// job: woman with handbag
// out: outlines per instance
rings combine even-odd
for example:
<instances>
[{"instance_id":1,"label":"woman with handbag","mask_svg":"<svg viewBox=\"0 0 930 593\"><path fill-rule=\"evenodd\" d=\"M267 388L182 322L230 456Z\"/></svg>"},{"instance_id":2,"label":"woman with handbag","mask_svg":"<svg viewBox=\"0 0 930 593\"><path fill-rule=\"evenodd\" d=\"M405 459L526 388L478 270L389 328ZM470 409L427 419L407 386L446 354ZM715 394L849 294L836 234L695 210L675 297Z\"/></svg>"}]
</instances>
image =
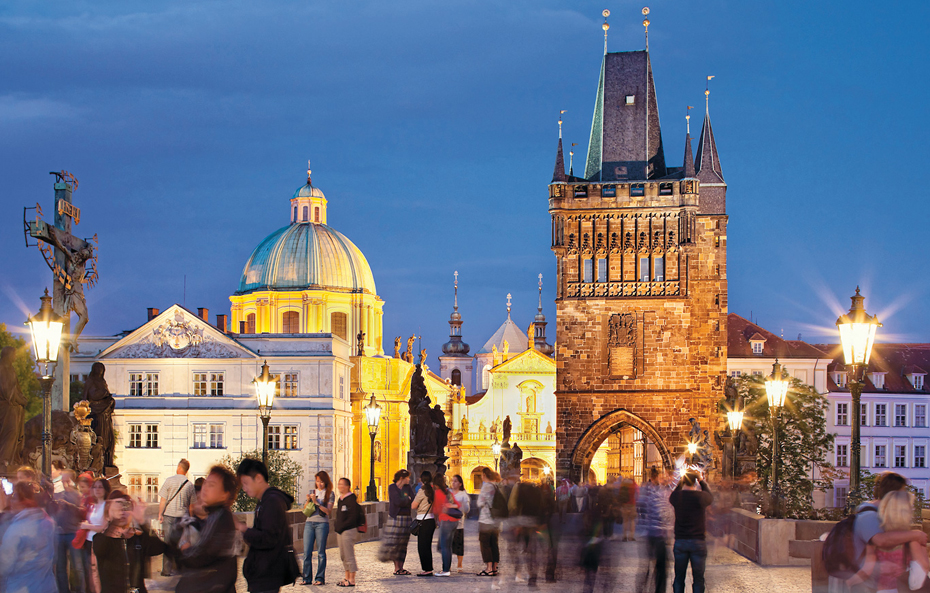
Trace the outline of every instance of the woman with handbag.
<instances>
[{"instance_id":1,"label":"woman with handbag","mask_svg":"<svg viewBox=\"0 0 930 593\"><path fill-rule=\"evenodd\" d=\"M146 504L139 499L134 502L123 492L115 491L109 495L106 505L107 525L105 529L94 535L92 546L97 563L102 593L123 593L129 589L142 593L146 593L145 579L149 577L150 558L164 553L166 545L144 525Z\"/></svg>"},{"instance_id":2,"label":"woman with handbag","mask_svg":"<svg viewBox=\"0 0 930 593\"><path fill-rule=\"evenodd\" d=\"M438 475L433 479L434 493L434 505L438 512L437 517L437 522L439 526L439 545L441 553L442 565L441 571L435 573L435 576L444 577L451 577L452 549L452 539L460 521L464 515L452 493L448 488L443 475Z\"/></svg>"},{"instance_id":3,"label":"woman with handbag","mask_svg":"<svg viewBox=\"0 0 930 593\"><path fill-rule=\"evenodd\" d=\"M432 483L432 473L425 471L420 475L421 486L412 503L412 510L416 512L416 516L411 528L411 534L416 536L418 551L422 572L418 573L417 577L433 577L433 560L431 547L432 537L436 527L436 521L432 509L434 502L434 489Z\"/></svg>"},{"instance_id":4,"label":"woman with handbag","mask_svg":"<svg viewBox=\"0 0 930 593\"><path fill-rule=\"evenodd\" d=\"M354 548L359 532L365 530L365 524L364 511L359 504L355 495L351 491L351 481L346 478L341 478L338 482L339 499L335 512L334 530L336 531L341 560L344 566L345 578L336 585L340 587L354 587L356 583L357 565Z\"/></svg>"},{"instance_id":5,"label":"woman with handbag","mask_svg":"<svg viewBox=\"0 0 930 593\"><path fill-rule=\"evenodd\" d=\"M307 502L302 511L306 517L304 532L304 542L303 585L325 585L325 572L327 560L326 549L330 526L329 520L335 501L335 495L332 482L327 472L321 471L315 475L315 492L307 495ZM312 555L315 541L318 545L316 578L311 581L312 569Z\"/></svg>"},{"instance_id":6,"label":"woman with handbag","mask_svg":"<svg viewBox=\"0 0 930 593\"><path fill-rule=\"evenodd\" d=\"M408 544L411 533L411 507L414 497L413 491L409 484L410 480L410 474L405 468L396 472L394 476L394 483L388 488L389 500L389 515L390 519L385 530L385 536L379 549L379 561L384 562L391 560L394 564L394 576L407 576L412 574L404 568Z\"/></svg>"},{"instance_id":7,"label":"woman with handbag","mask_svg":"<svg viewBox=\"0 0 930 593\"><path fill-rule=\"evenodd\" d=\"M463 514L453 535L451 546L453 555L457 556L457 572L463 573L465 521L470 510L471 500L464 488L464 483L461 475L455 475L452 480L452 489L454 498Z\"/></svg>"}]
</instances>

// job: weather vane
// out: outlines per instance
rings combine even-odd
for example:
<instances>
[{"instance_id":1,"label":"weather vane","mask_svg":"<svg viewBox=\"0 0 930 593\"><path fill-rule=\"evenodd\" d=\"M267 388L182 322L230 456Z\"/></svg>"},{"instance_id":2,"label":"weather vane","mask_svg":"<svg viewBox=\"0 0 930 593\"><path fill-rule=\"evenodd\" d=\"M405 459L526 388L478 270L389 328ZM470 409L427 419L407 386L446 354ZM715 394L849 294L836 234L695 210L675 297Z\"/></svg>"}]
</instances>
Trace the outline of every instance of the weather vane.
<instances>
[{"instance_id":1,"label":"weather vane","mask_svg":"<svg viewBox=\"0 0 930 593\"><path fill-rule=\"evenodd\" d=\"M311 169L310 160L308 160L307 176L307 183L310 184L311 182Z\"/></svg>"},{"instance_id":2,"label":"weather vane","mask_svg":"<svg viewBox=\"0 0 930 593\"><path fill-rule=\"evenodd\" d=\"M687 134L690 135L690 110L694 107L692 106L687 106L686 113L686 120Z\"/></svg>"},{"instance_id":3,"label":"weather vane","mask_svg":"<svg viewBox=\"0 0 930 593\"><path fill-rule=\"evenodd\" d=\"M705 92L705 97L706 109L709 113L709 93L710 95L709 86L709 82L716 76L712 75L708 75L707 80Z\"/></svg>"},{"instance_id":4,"label":"weather vane","mask_svg":"<svg viewBox=\"0 0 930 593\"><path fill-rule=\"evenodd\" d=\"M563 125L562 115L568 110L560 110L559 121L558 119L559 131L559 139L563 138L562 137L562 123Z\"/></svg>"},{"instance_id":5,"label":"weather vane","mask_svg":"<svg viewBox=\"0 0 930 593\"><path fill-rule=\"evenodd\" d=\"M643 23L645 30L645 49L648 53L649 48L648 35L648 27L650 23L649 18L644 18ZM643 7L641 11L644 17L647 17L651 10L647 7Z\"/></svg>"},{"instance_id":6,"label":"weather vane","mask_svg":"<svg viewBox=\"0 0 930 593\"><path fill-rule=\"evenodd\" d=\"M508 293L507 296L507 309L508 319L510 318L511 308L511 301L512 297L510 293Z\"/></svg>"},{"instance_id":7,"label":"weather vane","mask_svg":"<svg viewBox=\"0 0 930 593\"><path fill-rule=\"evenodd\" d=\"M604 33L604 53L606 56L607 50L607 34L610 27L609 22L608 24L607 19L610 15L610 11L607 9L602 10L602 15L604 18L604 22L602 26Z\"/></svg>"}]
</instances>

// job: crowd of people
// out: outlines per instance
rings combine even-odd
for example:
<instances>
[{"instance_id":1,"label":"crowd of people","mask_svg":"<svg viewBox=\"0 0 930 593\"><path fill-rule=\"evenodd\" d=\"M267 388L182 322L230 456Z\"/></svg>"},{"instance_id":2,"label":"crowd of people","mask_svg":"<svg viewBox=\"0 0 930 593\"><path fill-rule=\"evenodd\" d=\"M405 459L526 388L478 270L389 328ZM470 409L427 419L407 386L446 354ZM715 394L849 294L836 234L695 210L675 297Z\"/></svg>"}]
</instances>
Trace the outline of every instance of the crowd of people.
<instances>
[{"instance_id":1,"label":"crowd of people","mask_svg":"<svg viewBox=\"0 0 930 593\"><path fill-rule=\"evenodd\" d=\"M294 549L288 512L295 503L293 496L270 485L268 471L263 462L244 458L235 472L222 465L212 466L205 477L188 480L189 462L181 459L175 474L160 487L157 517L161 532L152 529L153 510L144 501L112 488L108 479L73 472L57 462L47 477L24 465L0 490L0 592L28 593L145 593L151 558L161 556L162 573L179 593L231 593L236 590L239 557L245 555L241 570L250 592L273 592L296 581L306 585L326 585L329 530L334 530L344 575L335 586L355 587L359 571L354 545L367 530L366 515L346 477L333 482L327 471L318 472L301 508L305 516L302 568ZM568 528L581 534L576 559L583 571L583 591L613 587L609 543L644 538L645 562L636 590L667 591L671 556L673 593L683 593L690 568L693 593L704 592L709 535L727 537L713 510L726 496L715 496L699 470L684 468L671 475L652 467L641 487L627 477L607 485L526 481L485 468L476 500L467 493L462 477L423 472L415 479L405 468L396 472L388 491L388 521L381 534L378 560L393 563L393 576L448 577L465 572L465 518L475 515L482 570L476 576L487 578L491 590L510 589L516 582L535 587L539 578L554 583L559 577L559 542ZM886 472L876 480L875 500L862 506L847 520L853 570L835 579L838 590L887 592L897 590L898 581L908 581L912 591L924 585L928 571L927 536L910 528L915 503L902 476ZM232 508L240 489L257 502L250 526L235 516ZM411 538L415 539L420 569L412 572L405 567ZM828 538L825 548L830 554L845 549ZM439 550L439 564L434 564L434 541ZM843 532L843 522L833 531Z\"/></svg>"}]
</instances>

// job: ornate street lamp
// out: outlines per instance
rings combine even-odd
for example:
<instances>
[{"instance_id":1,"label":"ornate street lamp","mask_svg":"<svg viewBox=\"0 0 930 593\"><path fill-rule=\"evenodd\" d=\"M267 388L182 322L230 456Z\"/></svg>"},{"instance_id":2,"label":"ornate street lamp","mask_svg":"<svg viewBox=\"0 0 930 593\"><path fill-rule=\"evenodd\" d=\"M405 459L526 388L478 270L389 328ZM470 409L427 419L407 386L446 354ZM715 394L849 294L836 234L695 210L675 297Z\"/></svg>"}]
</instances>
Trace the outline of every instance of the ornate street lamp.
<instances>
[{"instance_id":1,"label":"ornate street lamp","mask_svg":"<svg viewBox=\"0 0 930 593\"><path fill-rule=\"evenodd\" d=\"M742 398L738 397L734 403L734 409L727 411L727 423L730 434L724 437L724 440L731 450L731 466L732 473L731 477L735 479L737 476L738 456L738 444L744 413L742 402Z\"/></svg>"},{"instance_id":2,"label":"ornate street lamp","mask_svg":"<svg viewBox=\"0 0 930 593\"><path fill-rule=\"evenodd\" d=\"M53 311L52 300L46 288L44 296L40 299L42 304L38 313L27 320L26 324L30 327L33 343L35 357L37 363L43 365L43 371L39 380L43 394L43 450L42 471L47 476L51 476L51 448L52 444L51 427L51 392L55 378L49 371L49 365L57 362L62 335L64 320Z\"/></svg>"},{"instance_id":3,"label":"ornate street lamp","mask_svg":"<svg viewBox=\"0 0 930 593\"><path fill-rule=\"evenodd\" d=\"M499 472L499 461L501 454L502 445L498 442L495 436L495 441L491 447L495 462L495 472Z\"/></svg>"},{"instance_id":4,"label":"ornate street lamp","mask_svg":"<svg viewBox=\"0 0 930 593\"><path fill-rule=\"evenodd\" d=\"M842 345L852 403L853 419L851 445L852 449L850 473L850 492L857 492L860 484L860 436L861 406L860 402L863 385L864 374L868 366L877 328L882 326L876 315L868 316L863 305L863 299L857 286L855 295L851 297L852 304L848 313L840 316L836 322Z\"/></svg>"},{"instance_id":5,"label":"ornate street lamp","mask_svg":"<svg viewBox=\"0 0 930 593\"><path fill-rule=\"evenodd\" d=\"M790 381L785 371L776 358L771 375L766 379L765 384L767 398L772 417L773 435L772 466L772 474L773 484L771 493L775 518L780 518L780 504L781 493L779 481L779 469L778 464L780 452L779 450L778 417L779 410L785 403Z\"/></svg>"},{"instance_id":6,"label":"ornate street lamp","mask_svg":"<svg viewBox=\"0 0 930 593\"><path fill-rule=\"evenodd\" d=\"M275 397L275 389L279 378L270 374L266 359L262 367L261 375L253 380L256 389L256 393L260 416L263 426L263 433L262 460L267 468L268 445L268 426Z\"/></svg>"},{"instance_id":7,"label":"ornate street lamp","mask_svg":"<svg viewBox=\"0 0 930 593\"><path fill-rule=\"evenodd\" d=\"M375 396L372 394L369 405L364 408L368 425L369 433L371 441L370 472L370 480L366 495L366 502L378 502L377 489L375 479L375 439L378 429L382 408L376 403Z\"/></svg>"}]
</instances>

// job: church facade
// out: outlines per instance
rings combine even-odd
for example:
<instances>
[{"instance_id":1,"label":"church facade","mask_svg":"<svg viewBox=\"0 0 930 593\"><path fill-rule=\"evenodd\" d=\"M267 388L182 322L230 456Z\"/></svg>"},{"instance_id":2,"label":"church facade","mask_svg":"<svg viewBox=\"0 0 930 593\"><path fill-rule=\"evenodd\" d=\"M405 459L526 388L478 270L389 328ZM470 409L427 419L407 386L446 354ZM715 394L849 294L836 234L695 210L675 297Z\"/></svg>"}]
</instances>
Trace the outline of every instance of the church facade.
<instances>
[{"instance_id":1,"label":"church facade","mask_svg":"<svg viewBox=\"0 0 930 593\"><path fill-rule=\"evenodd\" d=\"M560 476L585 477L601 442L629 426L643 433L647 464L661 463L668 468L684 448L691 416L712 432L717 426L716 402L722 397L726 373L727 282L726 277L726 189L707 107L695 157L692 152L690 132L686 135L683 167L666 167L652 68L648 51L605 53L602 62L584 176L565 172L560 137L554 174L549 187L549 211L551 215L551 247L557 263L556 330L557 469Z\"/></svg>"}]
</instances>

